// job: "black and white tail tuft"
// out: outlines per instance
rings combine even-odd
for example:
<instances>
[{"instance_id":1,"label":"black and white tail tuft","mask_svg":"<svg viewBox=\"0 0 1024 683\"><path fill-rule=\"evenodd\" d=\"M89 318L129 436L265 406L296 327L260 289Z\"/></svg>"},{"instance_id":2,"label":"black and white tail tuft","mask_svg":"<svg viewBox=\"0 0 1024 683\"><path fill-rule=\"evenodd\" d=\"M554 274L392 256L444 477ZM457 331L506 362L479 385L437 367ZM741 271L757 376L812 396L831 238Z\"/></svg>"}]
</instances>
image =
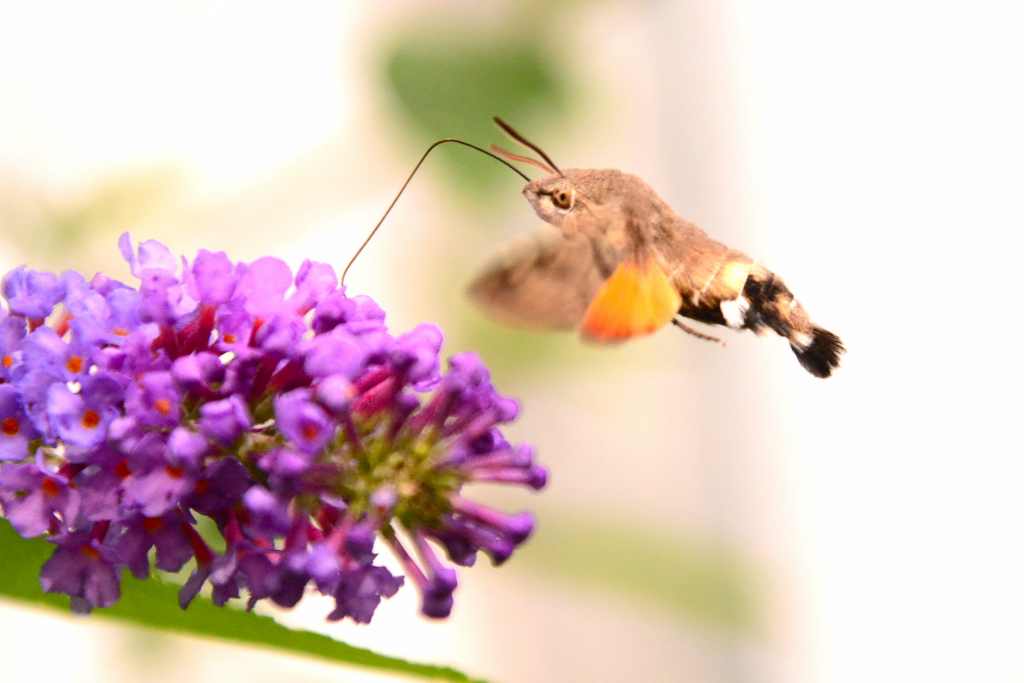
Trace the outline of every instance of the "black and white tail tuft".
<instances>
[{"instance_id":1,"label":"black and white tail tuft","mask_svg":"<svg viewBox=\"0 0 1024 683\"><path fill-rule=\"evenodd\" d=\"M828 378L839 365L840 357L846 350L840 338L832 332L815 325L810 333L812 338L810 344L801 348L797 343L790 342L791 347L796 355L799 362L806 370L816 377L823 378Z\"/></svg>"}]
</instances>

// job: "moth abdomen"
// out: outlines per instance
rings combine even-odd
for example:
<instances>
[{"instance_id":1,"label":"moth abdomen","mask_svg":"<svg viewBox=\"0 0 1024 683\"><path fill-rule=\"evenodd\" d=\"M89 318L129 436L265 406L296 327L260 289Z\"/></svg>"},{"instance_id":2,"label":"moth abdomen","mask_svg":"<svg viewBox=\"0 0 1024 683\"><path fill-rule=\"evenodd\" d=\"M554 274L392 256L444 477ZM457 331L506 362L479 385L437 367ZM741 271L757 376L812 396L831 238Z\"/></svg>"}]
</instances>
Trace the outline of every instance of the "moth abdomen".
<instances>
[{"instance_id":1,"label":"moth abdomen","mask_svg":"<svg viewBox=\"0 0 1024 683\"><path fill-rule=\"evenodd\" d=\"M821 378L829 377L839 365L840 357L847 350L838 336L812 322L806 311L780 277L757 263L751 270L744 285L741 298L747 302L744 318L743 327L758 333L767 327L788 340L801 365L814 376Z\"/></svg>"}]
</instances>

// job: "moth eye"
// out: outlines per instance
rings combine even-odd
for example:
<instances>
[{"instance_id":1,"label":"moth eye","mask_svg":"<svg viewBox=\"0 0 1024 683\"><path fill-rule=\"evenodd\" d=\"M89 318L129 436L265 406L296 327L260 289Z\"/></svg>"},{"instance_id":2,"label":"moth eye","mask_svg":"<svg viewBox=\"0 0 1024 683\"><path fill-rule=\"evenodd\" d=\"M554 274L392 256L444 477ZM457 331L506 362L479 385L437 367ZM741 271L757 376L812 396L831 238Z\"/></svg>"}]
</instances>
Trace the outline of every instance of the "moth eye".
<instances>
[{"instance_id":1,"label":"moth eye","mask_svg":"<svg viewBox=\"0 0 1024 683\"><path fill-rule=\"evenodd\" d=\"M555 207L565 210L571 207L573 198L571 193L565 190L559 190L552 193L551 198Z\"/></svg>"}]
</instances>

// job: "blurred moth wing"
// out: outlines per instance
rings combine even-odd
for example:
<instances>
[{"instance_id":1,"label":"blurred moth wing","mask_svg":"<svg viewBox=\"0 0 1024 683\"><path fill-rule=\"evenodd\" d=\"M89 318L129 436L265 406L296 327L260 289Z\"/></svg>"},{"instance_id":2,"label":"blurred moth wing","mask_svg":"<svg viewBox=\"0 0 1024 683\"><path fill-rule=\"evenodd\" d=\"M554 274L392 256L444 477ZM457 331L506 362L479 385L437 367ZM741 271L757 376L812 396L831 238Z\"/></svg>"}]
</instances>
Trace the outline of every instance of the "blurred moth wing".
<instances>
[{"instance_id":1,"label":"blurred moth wing","mask_svg":"<svg viewBox=\"0 0 1024 683\"><path fill-rule=\"evenodd\" d=\"M497 321L510 326L541 331L553 331L579 329L584 339L600 342L614 342L653 332L671 320L680 308L681 297L661 266L654 262L640 263L635 255L622 260L611 242L599 242L579 235L569 238L553 227L545 226L500 247L496 255L468 287L468 298Z\"/></svg>"},{"instance_id":2,"label":"blurred moth wing","mask_svg":"<svg viewBox=\"0 0 1024 683\"><path fill-rule=\"evenodd\" d=\"M573 330L579 325L592 301L612 271L595 258L593 243L582 237L567 239L554 227L544 226L500 247L492 259L469 285L467 292L471 301L499 322L510 326L539 331Z\"/></svg>"},{"instance_id":3,"label":"blurred moth wing","mask_svg":"<svg viewBox=\"0 0 1024 683\"><path fill-rule=\"evenodd\" d=\"M672 320L676 315L681 303L681 297L662 268L655 262L639 263L631 260L621 263L600 288L588 307L582 320L581 333L584 339L599 342L615 342L654 332Z\"/></svg>"}]
</instances>

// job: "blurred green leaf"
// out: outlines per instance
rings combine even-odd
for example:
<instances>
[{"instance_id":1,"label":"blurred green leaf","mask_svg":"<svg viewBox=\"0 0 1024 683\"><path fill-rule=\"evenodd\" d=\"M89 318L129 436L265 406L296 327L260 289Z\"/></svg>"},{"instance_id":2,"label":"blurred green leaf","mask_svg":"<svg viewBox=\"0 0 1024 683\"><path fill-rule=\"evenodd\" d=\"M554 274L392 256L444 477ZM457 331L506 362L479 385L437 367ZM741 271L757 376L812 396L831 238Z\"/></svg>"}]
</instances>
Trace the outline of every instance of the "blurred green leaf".
<instances>
[{"instance_id":1,"label":"blurred green leaf","mask_svg":"<svg viewBox=\"0 0 1024 683\"><path fill-rule=\"evenodd\" d=\"M527 133L533 132L541 120L564 112L568 97L565 79L560 75L554 58L537 42L524 39L500 39L481 35L476 40L464 38L465 31L459 39L414 37L398 43L385 56L385 80L401 110L421 135L425 144L447 137L456 137L478 145L491 139L508 144L492 122L492 117L500 116ZM461 185L479 193L485 192L509 172L494 162L470 150L443 148L437 151L449 170L456 174Z\"/></svg>"},{"instance_id":2,"label":"blurred green leaf","mask_svg":"<svg viewBox=\"0 0 1024 683\"><path fill-rule=\"evenodd\" d=\"M606 588L622 595L638 597L657 604L689 620L736 632L756 633L762 621L758 576L754 567L725 545L708 539L673 538L650 530L591 518L583 519L560 514L542 516L539 531L520 552L513 566L576 584L583 583Z\"/></svg>"},{"instance_id":3,"label":"blurred green leaf","mask_svg":"<svg viewBox=\"0 0 1024 683\"><path fill-rule=\"evenodd\" d=\"M414 663L348 645L323 635L285 628L270 618L228 607L219 609L208 599L197 597L185 612L177 604L178 587L155 579L139 581L127 576L122 582L122 598L114 607L94 611L92 618L108 618L142 625L165 631L196 636L204 636L314 657L375 670L384 674L395 674L447 681L475 681L466 675L451 668ZM0 595L69 613L69 599L63 595L43 593L38 582L39 569L52 552L53 546L42 539L27 540L20 537L6 521L0 522Z\"/></svg>"}]
</instances>

